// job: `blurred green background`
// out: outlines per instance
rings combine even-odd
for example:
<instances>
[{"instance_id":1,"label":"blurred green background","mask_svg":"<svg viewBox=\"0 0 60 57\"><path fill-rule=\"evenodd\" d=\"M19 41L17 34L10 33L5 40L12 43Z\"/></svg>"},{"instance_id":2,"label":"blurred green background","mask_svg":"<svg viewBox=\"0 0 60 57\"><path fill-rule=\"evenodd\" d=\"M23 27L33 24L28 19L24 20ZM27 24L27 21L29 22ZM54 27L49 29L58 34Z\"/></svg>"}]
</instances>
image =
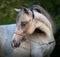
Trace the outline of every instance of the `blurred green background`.
<instances>
[{"instance_id":1,"label":"blurred green background","mask_svg":"<svg viewBox=\"0 0 60 57\"><path fill-rule=\"evenodd\" d=\"M55 39L59 39L60 37L60 0L0 0L0 25L1 25L5 24L3 25L7 24L11 24L16 23L16 18L18 13L13 9L16 8L21 8L22 6L29 7L32 5L38 4L39 5L40 5L46 9L50 14L52 16L56 26L57 30L55 35ZM52 57L58 57L58 54L60 57L59 51L60 53L59 49L60 51L60 42L58 41L57 40L57 44L54 51L52 55Z\"/></svg>"}]
</instances>

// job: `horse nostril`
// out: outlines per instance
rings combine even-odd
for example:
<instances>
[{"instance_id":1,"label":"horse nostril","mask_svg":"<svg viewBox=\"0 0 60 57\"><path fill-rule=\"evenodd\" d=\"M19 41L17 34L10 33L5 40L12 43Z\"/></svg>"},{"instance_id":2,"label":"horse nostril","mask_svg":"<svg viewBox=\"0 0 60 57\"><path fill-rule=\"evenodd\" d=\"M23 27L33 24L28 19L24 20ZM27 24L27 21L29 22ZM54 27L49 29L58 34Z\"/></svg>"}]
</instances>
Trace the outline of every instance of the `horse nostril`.
<instances>
[{"instance_id":1,"label":"horse nostril","mask_svg":"<svg viewBox=\"0 0 60 57\"><path fill-rule=\"evenodd\" d=\"M20 41L16 40L13 40L12 43L12 47L19 47L20 45Z\"/></svg>"}]
</instances>

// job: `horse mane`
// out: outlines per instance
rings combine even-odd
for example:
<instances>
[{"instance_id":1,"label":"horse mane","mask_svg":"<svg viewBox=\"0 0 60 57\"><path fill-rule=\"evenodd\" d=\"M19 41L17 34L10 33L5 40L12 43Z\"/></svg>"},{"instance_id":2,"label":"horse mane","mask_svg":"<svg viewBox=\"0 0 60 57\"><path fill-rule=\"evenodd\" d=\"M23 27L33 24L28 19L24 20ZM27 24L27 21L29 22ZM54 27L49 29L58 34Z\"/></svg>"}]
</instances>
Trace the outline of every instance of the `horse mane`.
<instances>
[{"instance_id":1,"label":"horse mane","mask_svg":"<svg viewBox=\"0 0 60 57\"><path fill-rule=\"evenodd\" d=\"M30 10L33 10L31 11L35 10L40 13L41 13L45 16L46 16L50 23L51 23L54 34L55 32L55 25L52 19L52 18L48 12L42 7L38 5L32 5L30 8Z\"/></svg>"}]
</instances>

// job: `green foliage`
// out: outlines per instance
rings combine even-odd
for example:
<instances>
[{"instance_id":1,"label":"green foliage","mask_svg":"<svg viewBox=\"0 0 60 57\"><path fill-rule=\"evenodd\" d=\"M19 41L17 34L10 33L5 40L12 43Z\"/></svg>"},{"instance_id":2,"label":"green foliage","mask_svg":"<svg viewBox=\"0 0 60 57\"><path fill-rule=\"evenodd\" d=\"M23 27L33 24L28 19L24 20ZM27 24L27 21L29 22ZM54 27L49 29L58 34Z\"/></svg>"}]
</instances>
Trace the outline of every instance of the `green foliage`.
<instances>
[{"instance_id":1,"label":"green foliage","mask_svg":"<svg viewBox=\"0 0 60 57\"><path fill-rule=\"evenodd\" d=\"M0 0L0 25L3 24L8 24L15 23L16 19L18 13L16 12L15 12L14 8L20 8L25 6L26 7L30 7L32 5L37 4L42 6L43 7L50 13L54 20L57 26L57 28L60 28L60 0Z\"/></svg>"},{"instance_id":2,"label":"green foliage","mask_svg":"<svg viewBox=\"0 0 60 57\"><path fill-rule=\"evenodd\" d=\"M18 13L16 12L15 12L14 8L20 8L25 6L26 7L30 7L32 5L37 4L42 6L43 7L50 13L54 20L56 24L56 26L59 30L60 26L60 0L0 0L0 25L3 24L7 24L16 23L16 18Z\"/></svg>"}]
</instances>

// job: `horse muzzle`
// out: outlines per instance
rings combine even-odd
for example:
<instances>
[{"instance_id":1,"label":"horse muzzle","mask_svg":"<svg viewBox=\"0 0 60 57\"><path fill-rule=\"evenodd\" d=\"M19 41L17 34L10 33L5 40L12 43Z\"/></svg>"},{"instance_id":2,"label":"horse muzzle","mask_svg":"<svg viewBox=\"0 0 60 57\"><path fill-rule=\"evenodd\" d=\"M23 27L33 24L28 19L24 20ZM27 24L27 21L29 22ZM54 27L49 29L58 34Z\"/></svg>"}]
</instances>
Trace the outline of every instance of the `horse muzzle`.
<instances>
[{"instance_id":1,"label":"horse muzzle","mask_svg":"<svg viewBox=\"0 0 60 57\"><path fill-rule=\"evenodd\" d=\"M20 40L14 40L16 39L12 40L11 44L13 48L16 48L20 46Z\"/></svg>"}]
</instances>

